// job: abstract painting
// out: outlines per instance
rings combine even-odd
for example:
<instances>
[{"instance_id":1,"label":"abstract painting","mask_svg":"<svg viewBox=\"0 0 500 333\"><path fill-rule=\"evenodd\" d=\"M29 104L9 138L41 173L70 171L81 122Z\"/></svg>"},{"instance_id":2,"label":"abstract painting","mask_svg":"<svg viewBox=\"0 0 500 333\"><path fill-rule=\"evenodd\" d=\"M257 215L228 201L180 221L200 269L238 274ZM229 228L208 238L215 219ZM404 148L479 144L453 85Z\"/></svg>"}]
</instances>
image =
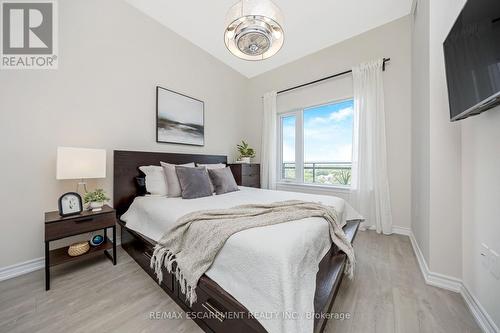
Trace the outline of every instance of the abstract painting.
<instances>
[{"instance_id":1,"label":"abstract painting","mask_svg":"<svg viewBox=\"0 0 500 333\"><path fill-rule=\"evenodd\" d=\"M157 95L156 105L157 107L157 142L164 143L173 143L191 145L204 146L204 102L196 99L158 86L156 91Z\"/></svg>"}]
</instances>

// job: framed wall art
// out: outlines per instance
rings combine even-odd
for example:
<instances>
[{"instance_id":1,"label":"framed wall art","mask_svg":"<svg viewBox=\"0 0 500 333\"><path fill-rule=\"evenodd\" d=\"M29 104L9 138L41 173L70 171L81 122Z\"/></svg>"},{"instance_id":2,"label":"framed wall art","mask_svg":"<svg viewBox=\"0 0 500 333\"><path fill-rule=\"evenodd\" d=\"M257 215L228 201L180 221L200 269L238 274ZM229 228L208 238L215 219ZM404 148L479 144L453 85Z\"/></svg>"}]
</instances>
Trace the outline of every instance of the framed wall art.
<instances>
[{"instance_id":1,"label":"framed wall art","mask_svg":"<svg viewBox=\"0 0 500 333\"><path fill-rule=\"evenodd\" d=\"M157 86L156 89L156 114L157 142L162 143L171 143L200 146L204 146L204 102L200 100Z\"/></svg>"}]
</instances>

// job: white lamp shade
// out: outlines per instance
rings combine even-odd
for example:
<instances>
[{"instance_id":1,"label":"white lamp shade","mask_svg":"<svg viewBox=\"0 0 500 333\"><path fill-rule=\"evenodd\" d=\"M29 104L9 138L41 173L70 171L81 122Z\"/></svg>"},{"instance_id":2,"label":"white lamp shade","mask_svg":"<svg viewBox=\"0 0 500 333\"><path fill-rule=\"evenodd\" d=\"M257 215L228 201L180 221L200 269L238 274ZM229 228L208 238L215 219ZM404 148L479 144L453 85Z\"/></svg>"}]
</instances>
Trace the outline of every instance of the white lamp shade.
<instances>
[{"instance_id":1,"label":"white lamp shade","mask_svg":"<svg viewBox=\"0 0 500 333\"><path fill-rule=\"evenodd\" d=\"M57 166L56 177L58 180L75 179L106 178L106 151L102 149L72 148L73 147L57 147Z\"/></svg>"},{"instance_id":2,"label":"white lamp shade","mask_svg":"<svg viewBox=\"0 0 500 333\"><path fill-rule=\"evenodd\" d=\"M283 17L280 10L272 1L268 0L241 0L232 6L229 10L227 14L225 23L226 27L231 25L235 21L242 17L249 16L262 16L267 17L271 19L281 26L283 26Z\"/></svg>"}]
</instances>

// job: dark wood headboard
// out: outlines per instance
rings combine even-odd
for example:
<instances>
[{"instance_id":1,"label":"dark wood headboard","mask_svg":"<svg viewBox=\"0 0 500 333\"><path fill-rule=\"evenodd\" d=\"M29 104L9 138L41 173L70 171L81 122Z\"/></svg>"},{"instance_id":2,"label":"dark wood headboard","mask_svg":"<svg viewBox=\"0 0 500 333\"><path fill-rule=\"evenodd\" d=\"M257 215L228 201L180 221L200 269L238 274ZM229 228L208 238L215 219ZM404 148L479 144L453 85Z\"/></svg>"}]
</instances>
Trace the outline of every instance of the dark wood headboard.
<instances>
[{"instance_id":1,"label":"dark wood headboard","mask_svg":"<svg viewBox=\"0 0 500 333\"><path fill-rule=\"evenodd\" d=\"M203 164L227 163L227 156L219 155L184 154L174 153L148 152L128 151L124 151L114 150L114 168L113 191L113 204L119 216L125 213L137 195L138 191L138 187L136 181L136 177L141 176L141 173L137 167L148 165L160 165L160 161L175 164L183 164L193 162Z\"/></svg>"}]
</instances>

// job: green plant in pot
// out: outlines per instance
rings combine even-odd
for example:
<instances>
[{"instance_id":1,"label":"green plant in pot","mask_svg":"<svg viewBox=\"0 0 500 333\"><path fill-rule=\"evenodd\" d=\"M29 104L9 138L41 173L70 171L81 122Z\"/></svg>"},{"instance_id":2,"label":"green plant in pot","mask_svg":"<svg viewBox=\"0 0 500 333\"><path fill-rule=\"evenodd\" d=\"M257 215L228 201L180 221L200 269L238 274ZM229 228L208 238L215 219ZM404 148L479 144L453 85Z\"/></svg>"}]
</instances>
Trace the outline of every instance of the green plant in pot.
<instances>
[{"instance_id":1,"label":"green plant in pot","mask_svg":"<svg viewBox=\"0 0 500 333\"><path fill-rule=\"evenodd\" d=\"M85 204L89 204L89 207L93 212L102 210L102 208L106 201L110 200L106 195L106 194L103 189L96 189L95 191L91 192L87 192L84 196L84 200Z\"/></svg>"},{"instance_id":2,"label":"green plant in pot","mask_svg":"<svg viewBox=\"0 0 500 333\"><path fill-rule=\"evenodd\" d=\"M238 144L237 147L239 154L240 154L239 161L245 163L250 163L251 159L255 157L255 150L249 146L246 142L242 140L241 144Z\"/></svg>"}]
</instances>

